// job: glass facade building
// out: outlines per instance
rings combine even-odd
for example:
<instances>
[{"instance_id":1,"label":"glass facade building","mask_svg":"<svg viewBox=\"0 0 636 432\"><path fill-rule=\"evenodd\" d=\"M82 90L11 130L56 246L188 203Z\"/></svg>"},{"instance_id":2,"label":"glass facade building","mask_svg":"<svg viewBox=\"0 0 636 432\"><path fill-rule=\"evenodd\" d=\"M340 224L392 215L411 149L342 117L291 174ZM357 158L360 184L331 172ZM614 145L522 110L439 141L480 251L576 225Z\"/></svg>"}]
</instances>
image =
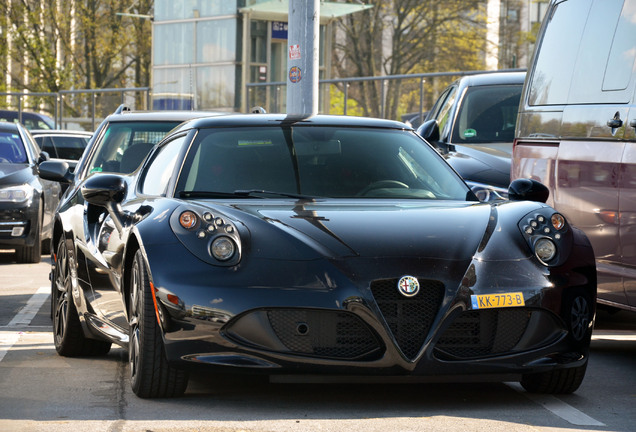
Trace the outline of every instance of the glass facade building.
<instances>
[{"instance_id":1,"label":"glass facade building","mask_svg":"<svg viewBox=\"0 0 636 432\"><path fill-rule=\"evenodd\" d=\"M153 28L153 74L152 81L154 109L195 109L246 112L252 105L266 106L271 112L284 112L286 95L285 86L247 89L245 83L272 82L286 82L287 56L287 19L289 7L288 0L155 0ZM334 2L321 2L320 35L320 79L329 78L331 43L331 23L339 17L371 7L357 4Z\"/></svg>"}]
</instances>

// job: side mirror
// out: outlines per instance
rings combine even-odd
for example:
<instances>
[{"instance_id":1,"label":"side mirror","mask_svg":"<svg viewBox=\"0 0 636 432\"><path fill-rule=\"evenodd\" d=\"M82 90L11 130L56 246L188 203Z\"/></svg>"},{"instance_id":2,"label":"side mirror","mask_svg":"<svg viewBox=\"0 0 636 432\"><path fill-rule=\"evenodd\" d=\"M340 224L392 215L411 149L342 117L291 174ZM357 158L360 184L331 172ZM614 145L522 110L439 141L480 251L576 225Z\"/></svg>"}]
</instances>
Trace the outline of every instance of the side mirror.
<instances>
[{"instance_id":1,"label":"side mirror","mask_svg":"<svg viewBox=\"0 0 636 432\"><path fill-rule=\"evenodd\" d=\"M65 184L70 184L73 180L74 176L71 171L69 164L65 161L53 161L48 160L41 162L38 166L38 174L40 178Z\"/></svg>"},{"instance_id":2,"label":"side mirror","mask_svg":"<svg viewBox=\"0 0 636 432\"><path fill-rule=\"evenodd\" d=\"M544 185L536 180L528 179L516 179L509 185L508 194L509 200L516 201L533 201L545 203L549 196L549 189Z\"/></svg>"},{"instance_id":3,"label":"side mirror","mask_svg":"<svg viewBox=\"0 0 636 432\"><path fill-rule=\"evenodd\" d=\"M439 125L436 119L432 119L425 122L417 128L417 132L419 135L430 143L433 144L439 141L440 136Z\"/></svg>"},{"instance_id":4,"label":"side mirror","mask_svg":"<svg viewBox=\"0 0 636 432\"><path fill-rule=\"evenodd\" d=\"M106 208L114 223L120 234L123 230L123 212L121 208L121 204L127 195L127 184L123 177L111 174L97 174L88 178L81 188L81 193L85 200L90 204Z\"/></svg>"}]
</instances>

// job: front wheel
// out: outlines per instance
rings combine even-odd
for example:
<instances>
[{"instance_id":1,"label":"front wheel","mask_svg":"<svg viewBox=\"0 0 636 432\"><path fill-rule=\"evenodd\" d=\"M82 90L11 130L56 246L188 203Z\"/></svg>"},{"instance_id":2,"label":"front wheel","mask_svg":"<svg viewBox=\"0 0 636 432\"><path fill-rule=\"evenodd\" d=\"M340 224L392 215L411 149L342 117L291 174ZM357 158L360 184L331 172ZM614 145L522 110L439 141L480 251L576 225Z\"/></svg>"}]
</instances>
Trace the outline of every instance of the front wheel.
<instances>
[{"instance_id":1,"label":"front wheel","mask_svg":"<svg viewBox=\"0 0 636 432\"><path fill-rule=\"evenodd\" d=\"M39 263L41 260L42 249L41 246L41 223L32 225L31 229L35 231L35 238L33 246L20 246L16 248L15 253L16 261L19 263ZM42 220L42 207L40 204L40 210L38 214L37 220L40 221Z\"/></svg>"},{"instance_id":2,"label":"front wheel","mask_svg":"<svg viewBox=\"0 0 636 432\"><path fill-rule=\"evenodd\" d=\"M578 389L584 378L587 366L587 361L581 366L572 368L555 370L554 371L522 375L521 384L528 392L535 393L567 394L572 393Z\"/></svg>"},{"instance_id":3,"label":"front wheel","mask_svg":"<svg viewBox=\"0 0 636 432\"><path fill-rule=\"evenodd\" d=\"M56 350L59 355L71 357L80 356L103 355L109 352L112 343L87 338L84 336L77 310L72 297L72 279L71 270L75 260L70 259L64 236L61 236L57 246L52 281L52 290L51 294L54 342Z\"/></svg>"},{"instance_id":4,"label":"front wheel","mask_svg":"<svg viewBox=\"0 0 636 432\"><path fill-rule=\"evenodd\" d=\"M141 251L137 251L132 264L130 278L130 340L128 348L132 390L138 397L147 398L178 397L184 393L187 387L188 377L187 371L170 366L165 355L161 328L158 323L150 285L148 271Z\"/></svg>"}]
</instances>

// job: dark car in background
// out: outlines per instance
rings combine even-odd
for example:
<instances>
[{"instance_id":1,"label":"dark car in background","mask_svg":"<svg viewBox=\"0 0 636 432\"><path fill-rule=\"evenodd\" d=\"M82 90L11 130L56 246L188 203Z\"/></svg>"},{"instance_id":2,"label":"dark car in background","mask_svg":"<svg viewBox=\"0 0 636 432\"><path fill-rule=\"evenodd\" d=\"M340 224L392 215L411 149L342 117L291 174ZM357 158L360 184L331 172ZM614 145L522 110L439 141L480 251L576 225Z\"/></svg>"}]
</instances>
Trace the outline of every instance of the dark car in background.
<instances>
[{"instance_id":1,"label":"dark car in background","mask_svg":"<svg viewBox=\"0 0 636 432\"><path fill-rule=\"evenodd\" d=\"M606 308L636 311L636 17L634 1L566 0L551 3L538 38L521 103L513 155L512 178L533 178L545 184L550 190L549 202L588 235L596 254L599 285L598 302Z\"/></svg>"},{"instance_id":2,"label":"dark car in background","mask_svg":"<svg viewBox=\"0 0 636 432\"><path fill-rule=\"evenodd\" d=\"M95 172L130 173L137 169L142 161L155 144L162 140L167 133L181 123L190 119L199 117L220 115L219 113L200 111L132 111L122 104L115 112L104 119L92 136L80 159L89 158L84 163L80 163L80 172L75 174L75 178L82 179ZM73 167L74 163L68 163L69 167ZM87 164L91 165L90 169L86 169Z\"/></svg>"},{"instance_id":3,"label":"dark car in background","mask_svg":"<svg viewBox=\"0 0 636 432\"><path fill-rule=\"evenodd\" d=\"M40 150L27 130L19 123L0 122L0 248L14 249L17 262L40 262L42 249L48 251L53 223L53 215L58 203L61 189L59 183L43 180L38 177L38 163L48 159L48 155Z\"/></svg>"},{"instance_id":4,"label":"dark car in background","mask_svg":"<svg viewBox=\"0 0 636 432\"><path fill-rule=\"evenodd\" d=\"M23 124L28 130L41 129L55 129L55 123L53 119L47 115L39 113L24 111L0 110L0 121L15 122Z\"/></svg>"},{"instance_id":5,"label":"dark car in background","mask_svg":"<svg viewBox=\"0 0 636 432\"><path fill-rule=\"evenodd\" d=\"M40 149L47 152L51 159L59 159L68 162L69 166L74 169L77 162L82 155L89 141L93 134L92 132L54 129L40 129L36 130L31 130L30 132Z\"/></svg>"},{"instance_id":6,"label":"dark car in background","mask_svg":"<svg viewBox=\"0 0 636 432\"><path fill-rule=\"evenodd\" d=\"M435 146L446 159L471 187L481 200L493 200L505 198L510 180L511 155L520 98L526 72L500 72L464 76L453 83L447 88L441 94L418 131L428 142Z\"/></svg>"},{"instance_id":7,"label":"dark car in background","mask_svg":"<svg viewBox=\"0 0 636 432\"><path fill-rule=\"evenodd\" d=\"M46 162L40 167L43 177L71 184L56 214L52 279L55 348L61 356L80 356L106 354L113 342L128 350L132 390L141 397L173 397L185 392L190 368L205 367L218 373L305 374L374 376L425 376L455 380L517 378L528 391L569 393L577 389L585 374L595 311L596 285L593 253L584 235L547 205L523 199L546 200L546 187L529 180L518 180L510 186L510 201L483 204L437 152L404 123L356 117L318 116L301 119L282 115L250 114L197 119L184 123L153 148L139 169L122 169L124 160L114 161L124 140L94 140L72 175L63 162Z\"/></svg>"}]
</instances>

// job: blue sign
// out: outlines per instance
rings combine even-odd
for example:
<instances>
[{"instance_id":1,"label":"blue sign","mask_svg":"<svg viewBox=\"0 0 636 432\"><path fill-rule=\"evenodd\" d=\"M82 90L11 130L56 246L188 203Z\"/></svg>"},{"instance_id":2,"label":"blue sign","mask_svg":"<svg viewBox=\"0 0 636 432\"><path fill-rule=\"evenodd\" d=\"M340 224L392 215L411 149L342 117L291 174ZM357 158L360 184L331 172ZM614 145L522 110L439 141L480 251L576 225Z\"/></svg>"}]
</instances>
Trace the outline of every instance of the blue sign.
<instances>
[{"instance_id":1,"label":"blue sign","mask_svg":"<svg viewBox=\"0 0 636 432\"><path fill-rule=\"evenodd\" d=\"M273 21L271 24L272 24L272 33L271 37L274 39L288 39L288 23L286 22Z\"/></svg>"}]
</instances>

